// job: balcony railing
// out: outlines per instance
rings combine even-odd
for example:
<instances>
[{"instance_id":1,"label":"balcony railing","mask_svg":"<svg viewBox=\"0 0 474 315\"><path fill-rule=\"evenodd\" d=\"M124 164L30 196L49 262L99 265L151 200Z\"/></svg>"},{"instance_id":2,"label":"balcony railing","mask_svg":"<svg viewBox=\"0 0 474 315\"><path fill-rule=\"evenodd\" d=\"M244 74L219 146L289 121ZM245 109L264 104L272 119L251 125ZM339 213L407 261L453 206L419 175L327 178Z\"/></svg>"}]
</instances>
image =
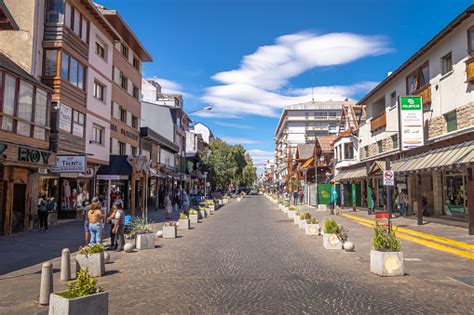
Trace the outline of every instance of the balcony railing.
<instances>
[{"instance_id":1,"label":"balcony railing","mask_svg":"<svg viewBox=\"0 0 474 315\"><path fill-rule=\"evenodd\" d=\"M422 99L423 105L427 104L431 104L431 85L429 84L415 91L414 94L422 97Z\"/></svg>"},{"instance_id":2,"label":"balcony railing","mask_svg":"<svg viewBox=\"0 0 474 315\"><path fill-rule=\"evenodd\" d=\"M473 83L474 83L474 56L472 57L471 57L466 61L466 65L467 81Z\"/></svg>"},{"instance_id":3,"label":"balcony railing","mask_svg":"<svg viewBox=\"0 0 474 315\"><path fill-rule=\"evenodd\" d=\"M382 128L386 126L386 113L385 111L380 114L372 118L371 123L371 132L372 132L378 129Z\"/></svg>"}]
</instances>

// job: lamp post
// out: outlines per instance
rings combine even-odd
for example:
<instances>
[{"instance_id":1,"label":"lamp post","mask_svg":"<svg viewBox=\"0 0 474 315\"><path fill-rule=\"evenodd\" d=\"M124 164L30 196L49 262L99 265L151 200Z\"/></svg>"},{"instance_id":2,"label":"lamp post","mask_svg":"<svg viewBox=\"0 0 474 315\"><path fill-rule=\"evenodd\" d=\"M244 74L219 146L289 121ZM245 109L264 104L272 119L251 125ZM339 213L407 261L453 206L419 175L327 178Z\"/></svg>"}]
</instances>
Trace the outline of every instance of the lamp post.
<instances>
[{"instance_id":1,"label":"lamp post","mask_svg":"<svg viewBox=\"0 0 474 315\"><path fill-rule=\"evenodd\" d=\"M208 172L204 172L204 179L205 177L204 187L205 199L207 199L207 178Z\"/></svg>"}]
</instances>

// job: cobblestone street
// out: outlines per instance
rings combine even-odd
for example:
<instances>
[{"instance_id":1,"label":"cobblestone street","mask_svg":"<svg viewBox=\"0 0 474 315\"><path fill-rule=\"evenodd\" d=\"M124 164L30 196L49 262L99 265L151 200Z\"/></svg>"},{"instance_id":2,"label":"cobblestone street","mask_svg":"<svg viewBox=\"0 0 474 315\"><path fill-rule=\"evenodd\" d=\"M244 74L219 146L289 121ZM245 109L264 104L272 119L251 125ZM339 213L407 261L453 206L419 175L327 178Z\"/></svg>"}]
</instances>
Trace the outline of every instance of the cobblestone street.
<instances>
[{"instance_id":1,"label":"cobblestone street","mask_svg":"<svg viewBox=\"0 0 474 315\"><path fill-rule=\"evenodd\" d=\"M323 250L322 239L309 237L290 223L288 218L263 196L251 196L238 203L234 200L215 214L190 230L180 234L179 239L159 240L159 248L127 254L123 253L112 253L112 263L107 265L106 276L98 279L100 285L110 292L109 307L111 314L193 313L197 314L244 313L379 313L440 313L473 314L472 296L474 291L471 287L445 279L421 281L416 274L395 278L382 278L370 273L366 262L360 262L359 253ZM39 283L38 265L2 277L0 281L0 313L16 314L46 313L46 308L40 308L34 302L37 298ZM65 286L58 280L59 272L55 272L55 292ZM56 259L55 268L60 267Z\"/></svg>"}]
</instances>

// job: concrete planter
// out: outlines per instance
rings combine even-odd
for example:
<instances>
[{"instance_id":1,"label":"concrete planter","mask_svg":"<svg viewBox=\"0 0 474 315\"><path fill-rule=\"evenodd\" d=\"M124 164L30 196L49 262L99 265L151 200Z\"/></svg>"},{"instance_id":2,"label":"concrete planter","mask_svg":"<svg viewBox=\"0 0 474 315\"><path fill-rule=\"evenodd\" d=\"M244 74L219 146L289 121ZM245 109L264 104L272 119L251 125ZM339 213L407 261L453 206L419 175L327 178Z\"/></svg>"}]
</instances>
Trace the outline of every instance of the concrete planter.
<instances>
[{"instance_id":1,"label":"concrete planter","mask_svg":"<svg viewBox=\"0 0 474 315\"><path fill-rule=\"evenodd\" d=\"M229 200L229 198L223 198L222 201L223 201L223 205L224 205L228 204Z\"/></svg>"},{"instance_id":2,"label":"concrete planter","mask_svg":"<svg viewBox=\"0 0 474 315\"><path fill-rule=\"evenodd\" d=\"M306 224L305 229L305 234L311 236L318 236L319 234L320 227L319 224Z\"/></svg>"},{"instance_id":3,"label":"concrete planter","mask_svg":"<svg viewBox=\"0 0 474 315\"><path fill-rule=\"evenodd\" d=\"M296 215L296 211L290 211L289 209L288 213L288 217L291 219L294 219Z\"/></svg>"},{"instance_id":4,"label":"concrete planter","mask_svg":"<svg viewBox=\"0 0 474 315\"><path fill-rule=\"evenodd\" d=\"M206 209L206 210L209 214L210 215L214 215L215 211L215 207L213 206L208 206Z\"/></svg>"},{"instance_id":5,"label":"concrete planter","mask_svg":"<svg viewBox=\"0 0 474 315\"><path fill-rule=\"evenodd\" d=\"M290 212L289 211L289 208L285 206L283 208L283 212L286 213Z\"/></svg>"},{"instance_id":6,"label":"concrete planter","mask_svg":"<svg viewBox=\"0 0 474 315\"><path fill-rule=\"evenodd\" d=\"M186 230L190 229L190 220L188 219L179 219L178 224L179 222L178 229L179 230Z\"/></svg>"},{"instance_id":7,"label":"concrete planter","mask_svg":"<svg viewBox=\"0 0 474 315\"><path fill-rule=\"evenodd\" d=\"M299 229L305 229L305 228L307 224L306 220L304 219L300 219L299 223L298 225Z\"/></svg>"},{"instance_id":8,"label":"concrete planter","mask_svg":"<svg viewBox=\"0 0 474 315\"><path fill-rule=\"evenodd\" d=\"M395 276L404 276L404 267L403 252L383 252L375 250L371 250L370 255L370 271L380 276L386 277Z\"/></svg>"},{"instance_id":9,"label":"concrete planter","mask_svg":"<svg viewBox=\"0 0 474 315\"><path fill-rule=\"evenodd\" d=\"M153 249L155 248L155 234L153 233L146 233L144 234L137 234L136 237L136 247L138 250Z\"/></svg>"},{"instance_id":10,"label":"concrete planter","mask_svg":"<svg viewBox=\"0 0 474 315\"><path fill-rule=\"evenodd\" d=\"M343 247L342 243L336 234L324 234L323 239L323 245L325 249L337 249L341 250Z\"/></svg>"},{"instance_id":11,"label":"concrete planter","mask_svg":"<svg viewBox=\"0 0 474 315\"><path fill-rule=\"evenodd\" d=\"M293 219L293 223L297 225L299 225L299 224L301 220L299 216L300 215L295 215L295 217Z\"/></svg>"},{"instance_id":12,"label":"concrete planter","mask_svg":"<svg viewBox=\"0 0 474 315\"><path fill-rule=\"evenodd\" d=\"M207 214L205 210L203 211L199 210L201 211L198 211L199 215L199 219L203 219L206 218Z\"/></svg>"},{"instance_id":13,"label":"concrete planter","mask_svg":"<svg viewBox=\"0 0 474 315\"><path fill-rule=\"evenodd\" d=\"M172 239L177 237L177 226L175 225L173 226L163 226L163 236L161 236L165 239Z\"/></svg>"},{"instance_id":14,"label":"concrete planter","mask_svg":"<svg viewBox=\"0 0 474 315\"><path fill-rule=\"evenodd\" d=\"M197 224L198 222L198 214L190 214L189 217L190 223L193 224Z\"/></svg>"},{"instance_id":15,"label":"concrete planter","mask_svg":"<svg viewBox=\"0 0 474 315\"><path fill-rule=\"evenodd\" d=\"M222 199L219 199L218 201L218 205L221 206L224 204Z\"/></svg>"},{"instance_id":16,"label":"concrete planter","mask_svg":"<svg viewBox=\"0 0 474 315\"><path fill-rule=\"evenodd\" d=\"M105 273L105 265L104 252L94 254L90 255L84 255L78 254L75 256L76 262L76 273L82 268L88 269L89 273L92 277L102 277Z\"/></svg>"},{"instance_id":17,"label":"concrete planter","mask_svg":"<svg viewBox=\"0 0 474 315\"><path fill-rule=\"evenodd\" d=\"M86 296L70 299L65 298L54 293L50 294L49 305L49 315L82 315L86 314L103 315L108 315L108 292L102 292Z\"/></svg>"}]
</instances>

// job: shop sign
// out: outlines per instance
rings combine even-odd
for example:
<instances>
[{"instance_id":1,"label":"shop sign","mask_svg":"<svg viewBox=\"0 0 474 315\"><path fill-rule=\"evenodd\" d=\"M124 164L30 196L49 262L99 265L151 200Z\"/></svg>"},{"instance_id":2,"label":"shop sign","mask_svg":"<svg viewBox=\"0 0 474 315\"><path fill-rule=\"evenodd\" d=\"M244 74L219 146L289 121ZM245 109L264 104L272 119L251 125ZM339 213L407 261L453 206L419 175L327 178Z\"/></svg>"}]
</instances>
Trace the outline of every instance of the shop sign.
<instances>
[{"instance_id":1,"label":"shop sign","mask_svg":"<svg viewBox=\"0 0 474 315\"><path fill-rule=\"evenodd\" d=\"M393 171L391 170L387 170L383 172L383 185L386 186L394 186L395 184L395 175Z\"/></svg>"},{"instance_id":2,"label":"shop sign","mask_svg":"<svg viewBox=\"0 0 474 315\"><path fill-rule=\"evenodd\" d=\"M124 175L97 175L97 179L100 180L128 180L129 178L128 176Z\"/></svg>"},{"instance_id":3,"label":"shop sign","mask_svg":"<svg viewBox=\"0 0 474 315\"><path fill-rule=\"evenodd\" d=\"M37 163L48 164L49 158L52 154L50 152L33 149L26 148L22 147L18 147L18 161L25 162Z\"/></svg>"},{"instance_id":4,"label":"shop sign","mask_svg":"<svg viewBox=\"0 0 474 315\"><path fill-rule=\"evenodd\" d=\"M407 96L405 97L401 96L399 100L400 108L400 129L401 150L404 151L424 145L424 125L422 100L421 96Z\"/></svg>"},{"instance_id":5,"label":"shop sign","mask_svg":"<svg viewBox=\"0 0 474 315\"><path fill-rule=\"evenodd\" d=\"M56 159L56 165L52 167L52 172L67 173L84 173L86 170L86 160L85 156L57 156Z\"/></svg>"}]
</instances>

